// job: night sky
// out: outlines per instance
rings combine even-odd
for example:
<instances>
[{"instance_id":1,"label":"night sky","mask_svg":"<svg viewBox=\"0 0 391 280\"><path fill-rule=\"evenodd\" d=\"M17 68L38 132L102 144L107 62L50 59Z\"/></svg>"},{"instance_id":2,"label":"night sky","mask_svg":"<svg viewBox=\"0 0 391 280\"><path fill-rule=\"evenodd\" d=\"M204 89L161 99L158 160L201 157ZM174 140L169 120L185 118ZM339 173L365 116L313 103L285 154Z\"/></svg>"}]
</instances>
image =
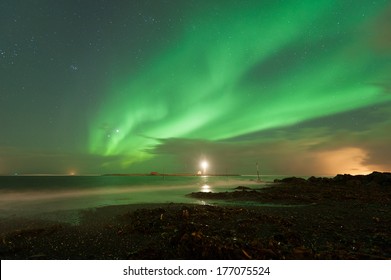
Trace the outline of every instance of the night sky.
<instances>
[{"instance_id":1,"label":"night sky","mask_svg":"<svg viewBox=\"0 0 391 280\"><path fill-rule=\"evenodd\" d=\"M324 175L369 173L374 170L391 171L391 4L389 0L367 1L299 0L295 1L171 0L162 1L77 0L0 0L0 174L29 173L86 174L151 172L195 172L200 170L199 161L206 159L209 163L208 172L255 174L257 161L262 174Z\"/></svg>"}]
</instances>

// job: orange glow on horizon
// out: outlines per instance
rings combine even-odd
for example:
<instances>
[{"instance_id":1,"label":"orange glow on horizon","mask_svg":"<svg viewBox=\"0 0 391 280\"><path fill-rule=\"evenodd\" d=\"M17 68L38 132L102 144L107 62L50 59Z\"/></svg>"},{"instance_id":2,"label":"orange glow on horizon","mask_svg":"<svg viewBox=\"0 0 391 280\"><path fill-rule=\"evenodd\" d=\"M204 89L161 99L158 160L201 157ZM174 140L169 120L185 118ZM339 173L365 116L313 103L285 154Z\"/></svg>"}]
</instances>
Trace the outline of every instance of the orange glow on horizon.
<instances>
[{"instance_id":1,"label":"orange glow on horizon","mask_svg":"<svg viewBox=\"0 0 391 280\"><path fill-rule=\"evenodd\" d=\"M367 152L359 148L351 147L337 150L323 152L317 153L317 160L319 163L319 165L326 174L334 175L343 173L355 175L364 174L362 175L368 174L378 169L374 166L365 164L365 162L368 157Z\"/></svg>"}]
</instances>

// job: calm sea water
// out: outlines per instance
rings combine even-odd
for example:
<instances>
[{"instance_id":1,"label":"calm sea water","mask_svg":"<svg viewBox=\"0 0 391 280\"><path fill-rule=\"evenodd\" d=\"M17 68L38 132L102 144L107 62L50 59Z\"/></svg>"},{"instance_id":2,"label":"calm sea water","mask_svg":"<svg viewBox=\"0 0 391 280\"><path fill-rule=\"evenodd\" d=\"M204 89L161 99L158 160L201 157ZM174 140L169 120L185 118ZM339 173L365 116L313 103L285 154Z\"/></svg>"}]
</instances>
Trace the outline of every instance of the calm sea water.
<instances>
[{"instance_id":1,"label":"calm sea water","mask_svg":"<svg viewBox=\"0 0 391 280\"><path fill-rule=\"evenodd\" d=\"M1 176L0 181L0 217L25 216L57 211L86 209L112 205L173 202L178 203L193 203L204 204L206 202L184 196L189 193L201 191L208 192L213 192L231 190L240 185L252 187L262 187L266 183L256 183L256 176L215 176L183 177L169 176L165 177L157 176ZM271 182L275 178L279 178L283 176L265 176L261 178L266 182Z\"/></svg>"}]
</instances>

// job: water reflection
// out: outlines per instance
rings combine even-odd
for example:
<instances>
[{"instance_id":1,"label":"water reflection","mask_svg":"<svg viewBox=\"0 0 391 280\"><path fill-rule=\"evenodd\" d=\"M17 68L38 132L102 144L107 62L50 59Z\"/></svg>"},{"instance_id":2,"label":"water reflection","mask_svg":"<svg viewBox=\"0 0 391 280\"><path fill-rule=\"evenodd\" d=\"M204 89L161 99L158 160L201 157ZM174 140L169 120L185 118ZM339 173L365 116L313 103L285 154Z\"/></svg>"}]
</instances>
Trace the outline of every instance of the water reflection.
<instances>
[{"instance_id":1,"label":"water reflection","mask_svg":"<svg viewBox=\"0 0 391 280\"><path fill-rule=\"evenodd\" d=\"M201 192L212 192L212 190L210 186L206 184L204 184L201 188Z\"/></svg>"}]
</instances>

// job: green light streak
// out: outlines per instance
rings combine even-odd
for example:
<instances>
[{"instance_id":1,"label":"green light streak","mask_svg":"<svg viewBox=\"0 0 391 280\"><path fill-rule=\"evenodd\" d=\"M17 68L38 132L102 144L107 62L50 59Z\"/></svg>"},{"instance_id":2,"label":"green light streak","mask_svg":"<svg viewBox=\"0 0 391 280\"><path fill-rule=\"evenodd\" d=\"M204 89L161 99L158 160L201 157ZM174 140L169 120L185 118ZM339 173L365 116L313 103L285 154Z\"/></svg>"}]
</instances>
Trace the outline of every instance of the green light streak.
<instances>
[{"instance_id":1,"label":"green light streak","mask_svg":"<svg viewBox=\"0 0 391 280\"><path fill-rule=\"evenodd\" d=\"M286 4L275 4L264 8L256 1L248 7L227 5L218 15L197 13L185 24L182 36L169 48L156 52L144 70L120 83L114 81L104 106L92 123L90 129L90 152L102 155L129 155L128 164L153 157L146 151L158 144L157 138L188 138L214 140L224 139L269 128L284 126L315 118L383 102L389 100L389 96L380 95L381 89L373 85L391 71L391 65L363 44L363 38L351 30L366 23L366 19L347 6L344 10L346 21L336 23L333 10L340 1L291 1ZM277 54L298 45L302 52L325 39L336 37L336 32L345 32L347 35L337 35L343 40L332 43L319 56L299 60L285 71L278 73L267 80L262 80L262 73L258 73L260 81L248 81L248 73ZM362 0L367 15L377 15L386 4L374 5ZM368 67L376 64L382 66L369 72ZM309 30L313 33L308 38L304 35ZM278 56L275 61L284 65L285 61L278 61Z\"/></svg>"}]
</instances>

